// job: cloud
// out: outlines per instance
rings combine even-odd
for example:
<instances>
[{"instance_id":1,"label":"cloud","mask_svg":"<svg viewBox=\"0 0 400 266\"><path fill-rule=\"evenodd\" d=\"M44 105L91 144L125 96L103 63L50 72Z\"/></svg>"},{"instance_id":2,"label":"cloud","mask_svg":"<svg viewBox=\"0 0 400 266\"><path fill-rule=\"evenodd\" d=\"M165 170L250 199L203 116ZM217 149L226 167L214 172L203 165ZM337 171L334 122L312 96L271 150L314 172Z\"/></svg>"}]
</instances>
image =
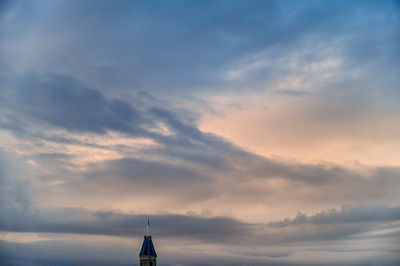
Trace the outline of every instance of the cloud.
<instances>
[{"instance_id":1,"label":"cloud","mask_svg":"<svg viewBox=\"0 0 400 266\"><path fill-rule=\"evenodd\" d=\"M30 184L29 179L26 178L27 173L33 174L20 157L1 151L0 152L0 218L4 218L10 214L29 212L31 204L30 190L29 192Z\"/></svg>"},{"instance_id":2,"label":"cloud","mask_svg":"<svg viewBox=\"0 0 400 266\"><path fill-rule=\"evenodd\" d=\"M58 75L40 75L28 74L9 83L4 82L4 86L13 86L7 90L3 88L3 101L4 107L18 112L20 116L24 119L42 123L72 131L84 131L100 133L104 133L108 130L114 130L131 133L141 131L137 126L139 118L137 112L129 102L121 100L107 100L102 94L95 90L85 87L81 84L72 78Z\"/></svg>"},{"instance_id":3,"label":"cloud","mask_svg":"<svg viewBox=\"0 0 400 266\"><path fill-rule=\"evenodd\" d=\"M43 2L33 5L18 3L9 8L7 19L3 20L4 29L9 28L13 29L14 35L7 31L3 33L6 37L2 47L10 51L5 57L5 61L11 68L36 69L40 72L52 69L57 73L65 73L89 82L97 87L122 91L130 89L159 91L167 94L171 91L204 90L210 91L215 87L229 89L235 88L237 81L227 84L222 73L237 65L237 61L250 54L254 54L265 50L273 50L276 57L281 57L304 42L319 44L326 47L333 43L343 48L360 61L392 54L396 50L387 42L388 49L383 51L377 48L381 44L380 39L385 39L392 34L385 25L396 21L395 3L388 2L381 6L374 2L329 4L317 5L313 3L296 2L289 4L275 1L247 3L204 2L194 5L183 2L146 4L138 2L124 3L124 8L104 1L81 3L65 1L53 6ZM276 71L271 68L257 73L249 73L247 81L256 80L259 84L266 76L270 80L278 76L285 76L285 71ZM27 42L31 43L29 48L21 44ZM350 36L350 40L343 40L342 36ZM370 33L367 37L365 31Z\"/></svg>"},{"instance_id":4,"label":"cloud","mask_svg":"<svg viewBox=\"0 0 400 266\"><path fill-rule=\"evenodd\" d=\"M2 93L0 100L3 105L3 111L2 122L3 128L12 130L19 129L23 132L28 127L33 127L38 123L47 128L62 129L70 133L91 133L104 134L108 131L114 131L131 135L152 138L158 141L180 146L185 145L196 146L196 143L213 142L220 145L230 146L221 139L210 134L204 134L195 127L196 115L187 110L182 111L175 108L165 106L149 94L138 93L136 98L123 99L119 97L109 99L101 91L87 87L79 81L69 76L50 74L31 73L23 75L18 75L12 78L3 78L1 87ZM62 137L58 141L66 141ZM45 131L41 136L46 137Z\"/></svg>"},{"instance_id":5,"label":"cloud","mask_svg":"<svg viewBox=\"0 0 400 266\"><path fill-rule=\"evenodd\" d=\"M251 3L203 1L195 4L182 1L152 3L95 1L91 2L68 1L27 3L14 1L0 4L0 51L2 72L0 76L0 193L0 226L5 231L133 237L142 235L141 222L149 212L158 226L154 229L160 239L196 240L203 245L226 245L228 255L211 257L216 265L248 264L249 259L261 265L282 259L299 264L309 254L275 247L302 243L331 245L327 254L317 255L333 262L339 249L383 259L390 244L396 243L400 180L396 158L398 122L398 4L394 2L341 2L337 3L256 1ZM3 254L12 254L11 259L21 259L11 250L24 249L30 257L22 258L23 263L53 264L68 258L52 254L43 260L33 254L56 244L51 242L9 246ZM207 112L226 120L233 114L220 112L218 99L243 116L230 124L219 121L209 131L201 130ZM374 156L364 164L341 164L348 150L358 159L368 152ZM304 153L291 153L300 145L317 160L306 160ZM238 127L248 140L242 143L232 136ZM77 243L64 243L53 251L69 250ZM240 250L253 245L264 246L265 250ZM352 240L357 249L341 248ZM363 264L353 257L345 263ZM182 256L182 263L189 266L190 258ZM107 245L91 251L96 252L111 248ZM197 256L198 265L204 265L205 259ZM286 160L293 155L297 161ZM229 133L222 135L216 128ZM214 247L204 247L209 253Z\"/></svg>"},{"instance_id":6,"label":"cloud","mask_svg":"<svg viewBox=\"0 0 400 266\"><path fill-rule=\"evenodd\" d=\"M274 227L280 227L293 226L306 223L324 224L339 223L351 223L368 222L391 221L395 221L400 219L400 207L389 207L384 205L366 206L361 205L355 208L352 206L343 206L341 210L331 209L324 211L318 213L308 217L304 214L300 213L293 219L286 219L282 221L268 223Z\"/></svg>"},{"instance_id":7,"label":"cloud","mask_svg":"<svg viewBox=\"0 0 400 266\"><path fill-rule=\"evenodd\" d=\"M210 203L214 212L224 216L230 212L237 217L248 215L243 208L227 210L225 206L233 202L244 207L250 203L249 211L258 204L276 208L281 204L295 199L299 203L291 204L290 211L282 215L289 215L298 210L302 204L313 202L313 210L351 203L357 204L366 200L389 202L397 200L398 177L399 169L395 167L366 167L356 169L328 163L314 164L296 163L262 157L251 153L218 136L203 132L197 127L195 114L162 103L149 94L139 94L137 98L106 97L101 91L86 87L76 79L66 76L32 73L13 80L5 80L2 94L4 130L9 124L14 126L8 129L20 140L31 140L24 147L19 144L11 145L8 149L16 149L38 165L46 166L46 179L36 179L36 200L47 198L48 203L63 201L73 207L88 204L88 208L100 208L94 205L98 198L133 208L147 206L152 213L161 209L181 213L206 209ZM120 145L105 145L98 141L87 141L95 137L105 143L110 142L110 134L119 133L128 140ZM137 143L127 144L131 139L144 138L155 144L139 147ZM83 158L81 154L99 154L96 159ZM15 125L24 131L23 136L15 131ZM145 200L146 195L151 195L151 200Z\"/></svg>"},{"instance_id":8,"label":"cloud","mask_svg":"<svg viewBox=\"0 0 400 266\"><path fill-rule=\"evenodd\" d=\"M28 243L13 243L1 241L2 249L0 260L4 263L23 265L52 265L56 264L73 265L137 265L137 260L138 246L121 242L114 241L112 245L103 241L40 241ZM252 259L252 265L271 265L276 266L305 265L343 265L347 266L378 265L393 266L398 264L398 260L389 254L379 254L379 260L373 259L368 260L360 257L346 261L338 259L334 262L326 263L322 263L319 261L307 260L303 262L294 262L280 258L256 258L253 253L246 256L238 256L238 254L211 255L207 256L201 252L182 252L182 250L171 250L167 253L158 256L158 262L164 265L188 265L192 266L209 265L242 265L248 263ZM336 252L335 256L339 256Z\"/></svg>"},{"instance_id":9,"label":"cloud","mask_svg":"<svg viewBox=\"0 0 400 266\"><path fill-rule=\"evenodd\" d=\"M211 244L220 243L239 246L251 244L261 246L266 246L277 244L303 242L301 243L346 239L351 238L357 235L378 230L387 226L398 231L398 225L390 223L400 221L400 208L383 205L360 205L358 206L346 206L339 210L332 209L309 216L298 214L295 218L264 224L245 223L228 217L206 217L168 214L160 214L152 215L153 234L162 239L184 239ZM0 231L17 232L58 233L65 233L127 237L139 237L143 232L143 223L148 217L144 214L126 214L110 211L93 211L77 208L59 208L57 209L35 209L21 213L11 211L7 217L3 217L0 227Z\"/></svg>"},{"instance_id":10,"label":"cloud","mask_svg":"<svg viewBox=\"0 0 400 266\"><path fill-rule=\"evenodd\" d=\"M130 247L126 245L118 245L116 248L116 243L111 244L106 242L74 241L41 241L30 243L15 243L3 241L0 241L2 247L0 251L0 262L7 264L18 265L53 265L57 264L70 265L131 265L135 260L131 253ZM18 250L21 252L16 252Z\"/></svg>"}]
</instances>

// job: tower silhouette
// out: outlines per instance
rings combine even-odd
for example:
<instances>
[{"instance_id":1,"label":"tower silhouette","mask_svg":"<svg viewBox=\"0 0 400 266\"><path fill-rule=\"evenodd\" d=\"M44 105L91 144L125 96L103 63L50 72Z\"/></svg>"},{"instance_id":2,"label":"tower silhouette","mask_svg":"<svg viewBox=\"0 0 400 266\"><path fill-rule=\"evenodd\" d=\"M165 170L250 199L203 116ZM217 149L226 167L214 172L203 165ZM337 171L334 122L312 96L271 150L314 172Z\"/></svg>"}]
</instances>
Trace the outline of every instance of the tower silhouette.
<instances>
[{"instance_id":1,"label":"tower silhouette","mask_svg":"<svg viewBox=\"0 0 400 266\"><path fill-rule=\"evenodd\" d=\"M149 219L148 217L147 226L147 231L143 241L142 247L139 255L140 261L140 266L156 266L156 260L157 256L152 240L152 238L149 231L150 229L150 224Z\"/></svg>"}]
</instances>

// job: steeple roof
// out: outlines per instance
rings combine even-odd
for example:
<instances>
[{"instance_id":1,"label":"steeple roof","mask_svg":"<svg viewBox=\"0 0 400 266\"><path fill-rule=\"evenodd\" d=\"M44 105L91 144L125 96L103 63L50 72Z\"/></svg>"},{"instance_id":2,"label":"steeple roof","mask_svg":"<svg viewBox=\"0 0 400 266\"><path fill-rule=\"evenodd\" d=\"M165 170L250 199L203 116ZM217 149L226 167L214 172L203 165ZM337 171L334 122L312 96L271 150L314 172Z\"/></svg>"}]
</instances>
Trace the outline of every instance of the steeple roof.
<instances>
[{"instance_id":1,"label":"steeple roof","mask_svg":"<svg viewBox=\"0 0 400 266\"><path fill-rule=\"evenodd\" d=\"M139 255L140 257L145 256L155 257L156 259L157 255L151 238L151 236L144 236L144 239L141 250Z\"/></svg>"}]
</instances>

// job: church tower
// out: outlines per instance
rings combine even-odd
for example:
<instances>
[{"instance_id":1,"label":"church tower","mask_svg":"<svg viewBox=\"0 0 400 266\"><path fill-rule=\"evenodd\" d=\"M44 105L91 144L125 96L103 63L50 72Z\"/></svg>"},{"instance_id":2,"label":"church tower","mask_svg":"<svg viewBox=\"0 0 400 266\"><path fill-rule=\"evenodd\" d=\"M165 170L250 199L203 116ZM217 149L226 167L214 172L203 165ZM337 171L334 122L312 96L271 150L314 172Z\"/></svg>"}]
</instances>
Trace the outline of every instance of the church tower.
<instances>
[{"instance_id":1,"label":"church tower","mask_svg":"<svg viewBox=\"0 0 400 266\"><path fill-rule=\"evenodd\" d=\"M140 266L156 266L156 260L157 256L152 240L150 233L149 235L150 223L148 218L147 227L147 232L145 236L144 235L144 240L142 246L139 256L140 260Z\"/></svg>"}]
</instances>

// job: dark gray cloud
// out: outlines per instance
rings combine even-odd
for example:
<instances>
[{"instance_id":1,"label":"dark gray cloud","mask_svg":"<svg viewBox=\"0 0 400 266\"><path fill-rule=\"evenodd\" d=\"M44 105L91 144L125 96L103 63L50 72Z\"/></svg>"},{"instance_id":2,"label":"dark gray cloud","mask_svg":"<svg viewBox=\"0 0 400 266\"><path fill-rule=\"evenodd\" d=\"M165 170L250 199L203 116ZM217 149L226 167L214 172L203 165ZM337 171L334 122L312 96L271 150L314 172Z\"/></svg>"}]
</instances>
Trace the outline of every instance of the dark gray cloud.
<instances>
[{"instance_id":1,"label":"dark gray cloud","mask_svg":"<svg viewBox=\"0 0 400 266\"><path fill-rule=\"evenodd\" d=\"M361 205L356 208L349 206L345 206L340 210L332 209L318 213L314 215L308 217L304 214L300 213L293 219L286 219L282 221L274 222L268 224L275 227L281 227L292 226L305 223L327 224L334 223L365 222L394 221L400 219L400 207L389 207L384 205L366 206Z\"/></svg>"},{"instance_id":2,"label":"dark gray cloud","mask_svg":"<svg viewBox=\"0 0 400 266\"><path fill-rule=\"evenodd\" d=\"M242 157L252 155L217 136L201 132L195 124L197 118L194 113L167 106L148 94L139 93L135 99L108 98L100 91L87 87L72 77L51 74L43 75L31 73L14 79L2 79L0 102L2 103L0 119L0 124L3 129L11 132L20 139L31 140L33 145L42 146L47 142L105 148L98 144L86 142L71 138L69 134L76 133L93 133L103 135L110 131L125 134L131 137L143 137L151 139L160 144L161 148L151 148L147 154L160 155L175 158L200 165L207 168L222 169L227 167L226 155ZM47 161L64 158L64 164L70 155L62 154L60 150L56 152L47 153ZM37 161L45 161L44 154L40 153L31 157ZM160 129L160 122L169 131L168 135L155 131ZM120 145L117 150L129 152L132 147ZM56 130L65 130L60 135ZM122 172L125 165L120 165ZM198 176L195 172L191 175Z\"/></svg>"},{"instance_id":3,"label":"dark gray cloud","mask_svg":"<svg viewBox=\"0 0 400 266\"><path fill-rule=\"evenodd\" d=\"M21 131L31 135L36 135L26 132L37 123L42 127L63 129L71 133L76 132L88 132L104 134L108 131L115 131L135 136L152 138L159 142L177 146L191 146L199 148L205 145L213 144L219 147L228 147L232 145L215 136L201 132L195 125L196 117L186 110L182 111L164 106L149 94L139 93L137 99L124 100L120 97L108 99L101 91L87 87L77 80L69 76L49 74L32 73L16 77L12 79L5 78L1 80L1 94L0 101L2 105L2 128L16 132ZM152 131L158 128L157 122L163 122L172 135L168 136ZM53 138L49 140L64 142L69 140L64 138ZM47 139L44 131L42 134L35 136Z\"/></svg>"},{"instance_id":4,"label":"dark gray cloud","mask_svg":"<svg viewBox=\"0 0 400 266\"><path fill-rule=\"evenodd\" d=\"M115 130L123 132L133 133L140 132L139 122L140 118L137 111L129 102L122 100L108 100L99 92L93 89L87 88L72 78L58 75L39 75L29 74L8 82L3 80L2 85L2 94L1 101L4 109L6 114L12 110L17 111L8 115L13 116L20 116L20 118L37 123L43 123L72 131L84 131L100 133L104 133L108 130Z\"/></svg>"},{"instance_id":5,"label":"dark gray cloud","mask_svg":"<svg viewBox=\"0 0 400 266\"><path fill-rule=\"evenodd\" d=\"M333 209L321 212L311 216L299 214L295 218L264 224L257 224L245 223L228 217L214 217L208 218L197 216L162 214L152 215L151 219L154 226L153 234L161 239L185 239L207 243L223 243L231 245L252 245L267 246L275 244L294 243L299 242L304 243L352 238L356 235L380 229L385 225L391 225L387 228L396 228L396 224L390 224L400 220L400 208L383 205L361 205L344 207L340 210ZM104 235L124 237L139 237L143 232L143 222L149 216L134 214L130 215L109 211L101 211L93 212L88 210L76 208L38 209L33 208L24 212L18 212L8 209L8 215L2 218L0 225L0 231L15 232L60 233L66 233L94 235Z\"/></svg>"}]
</instances>

